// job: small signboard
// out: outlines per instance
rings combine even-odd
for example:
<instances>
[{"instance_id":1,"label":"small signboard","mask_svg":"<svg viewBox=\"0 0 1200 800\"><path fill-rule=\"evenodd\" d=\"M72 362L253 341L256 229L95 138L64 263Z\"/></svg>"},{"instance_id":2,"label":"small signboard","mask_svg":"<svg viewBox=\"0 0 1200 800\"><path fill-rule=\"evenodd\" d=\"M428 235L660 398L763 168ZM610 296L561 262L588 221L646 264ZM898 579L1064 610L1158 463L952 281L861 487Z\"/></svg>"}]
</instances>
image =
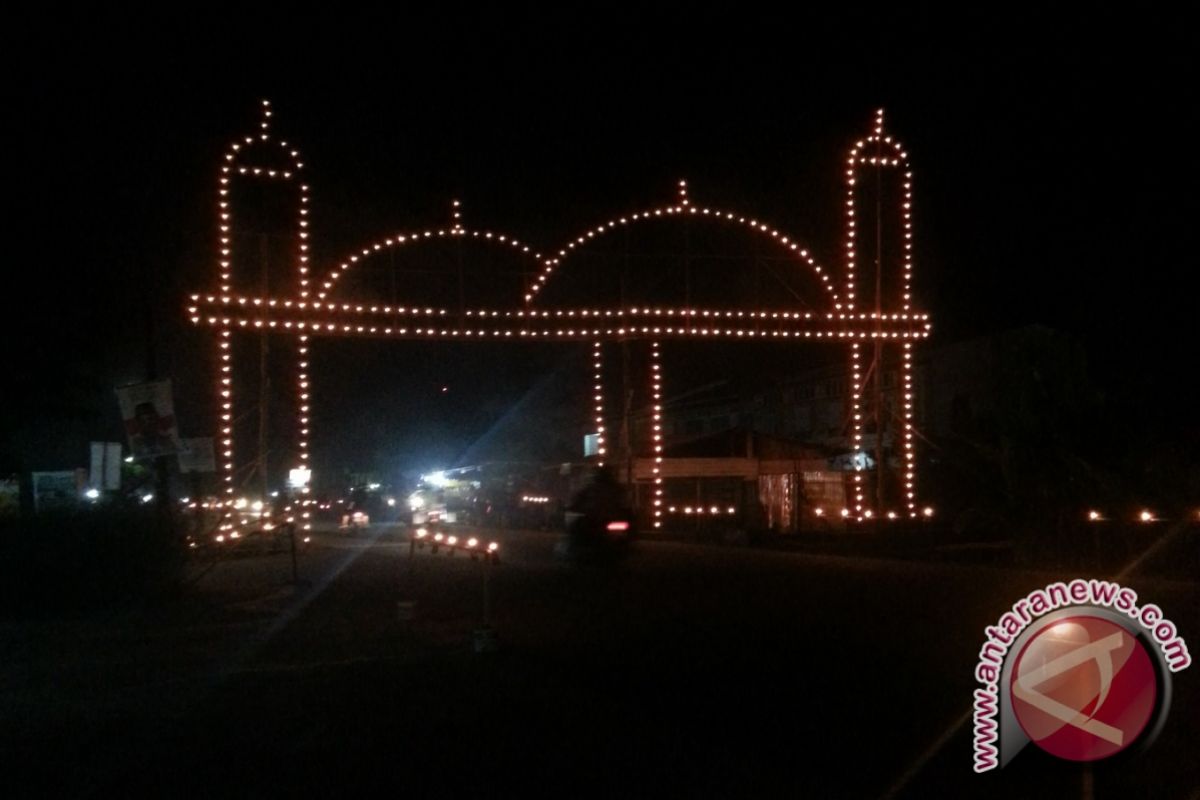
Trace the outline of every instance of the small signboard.
<instances>
[{"instance_id":1,"label":"small signboard","mask_svg":"<svg viewBox=\"0 0 1200 800\"><path fill-rule=\"evenodd\" d=\"M120 387L116 390L124 423L129 437L131 453L135 459L148 459L178 453L182 448L173 411L171 384L168 379Z\"/></svg>"},{"instance_id":2,"label":"small signboard","mask_svg":"<svg viewBox=\"0 0 1200 800\"><path fill-rule=\"evenodd\" d=\"M0 479L0 517L18 515L20 508L20 483L16 477Z\"/></svg>"},{"instance_id":3,"label":"small signboard","mask_svg":"<svg viewBox=\"0 0 1200 800\"><path fill-rule=\"evenodd\" d=\"M847 507L847 499L846 486L851 476L844 475L844 471L824 471L806 470L802 473L804 502L811 507L818 507L826 509L838 509Z\"/></svg>"},{"instance_id":4,"label":"small signboard","mask_svg":"<svg viewBox=\"0 0 1200 800\"><path fill-rule=\"evenodd\" d=\"M865 452L859 450L858 452L846 453L829 458L827 462L830 470L839 471L859 471L875 469L875 460Z\"/></svg>"},{"instance_id":5,"label":"small signboard","mask_svg":"<svg viewBox=\"0 0 1200 800\"><path fill-rule=\"evenodd\" d=\"M592 433L584 435L584 457L590 457L599 455L599 449L600 433Z\"/></svg>"},{"instance_id":6,"label":"small signboard","mask_svg":"<svg viewBox=\"0 0 1200 800\"><path fill-rule=\"evenodd\" d=\"M181 438L181 448L178 454L181 473L214 473L216 469L214 443L212 437Z\"/></svg>"}]
</instances>

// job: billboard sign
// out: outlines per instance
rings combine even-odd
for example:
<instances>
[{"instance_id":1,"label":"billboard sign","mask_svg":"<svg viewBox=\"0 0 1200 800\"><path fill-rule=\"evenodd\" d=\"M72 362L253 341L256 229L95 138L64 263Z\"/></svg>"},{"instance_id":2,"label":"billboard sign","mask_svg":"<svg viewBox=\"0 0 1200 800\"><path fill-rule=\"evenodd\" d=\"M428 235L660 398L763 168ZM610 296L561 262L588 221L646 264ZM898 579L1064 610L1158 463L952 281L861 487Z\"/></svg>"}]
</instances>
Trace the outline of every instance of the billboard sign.
<instances>
[{"instance_id":1,"label":"billboard sign","mask_svg":"<svg viewBox=\"0 0 1200 800\"><path fill-rule=\"evenodd\" d=\"M39 512L76 507L81 490L78 471L73 470L64 471L32 472L32 483L35 512Z\"/></svg>"}]
</instances>

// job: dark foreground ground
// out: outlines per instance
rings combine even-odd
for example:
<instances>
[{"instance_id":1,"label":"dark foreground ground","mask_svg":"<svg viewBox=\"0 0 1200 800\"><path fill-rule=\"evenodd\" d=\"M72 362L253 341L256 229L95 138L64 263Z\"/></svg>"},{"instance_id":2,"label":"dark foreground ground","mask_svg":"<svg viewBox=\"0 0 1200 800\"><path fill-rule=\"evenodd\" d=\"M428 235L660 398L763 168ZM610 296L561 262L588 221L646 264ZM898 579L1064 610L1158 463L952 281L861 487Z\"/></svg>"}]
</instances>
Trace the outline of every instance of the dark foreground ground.
<instances>
[{"instance_id":1,"label":"dark foreground ground","mask_svg":"<svg viewBox=\"0 0 1200 800\"><path fill-rule=\"evenodd\" d=\"M1027 750L1008 769L979 777L972 772L969 708L981 631L1016 599L1054 579L1113 576L964 564L939 558L878 558L646 542L619 567L571 568L555 562L548 534L501 533L503 561L492 573L494 623L502 647L495 654L475 655L469 639L480 618L481 566L462 557L422 554L411 562L400 533L384 529L358 535L318 534L299 562L307 586L292 587L286 554L225 558L197 579L183 597L152 611L128 611L50 622L0 624L0 764L4 796L277 796L410 792L419 795L654 795L837 797L1190 797L1200 785L1200 667L1176 675L1174 708L1161 739L1144 755L1086 771ZM1193 525L1122 581L1161 606L1200 655L1200 588L1195 581L1200 537ZM396 601L416 599L417 619L401 621Z\"/></svg>"}]
</instances>

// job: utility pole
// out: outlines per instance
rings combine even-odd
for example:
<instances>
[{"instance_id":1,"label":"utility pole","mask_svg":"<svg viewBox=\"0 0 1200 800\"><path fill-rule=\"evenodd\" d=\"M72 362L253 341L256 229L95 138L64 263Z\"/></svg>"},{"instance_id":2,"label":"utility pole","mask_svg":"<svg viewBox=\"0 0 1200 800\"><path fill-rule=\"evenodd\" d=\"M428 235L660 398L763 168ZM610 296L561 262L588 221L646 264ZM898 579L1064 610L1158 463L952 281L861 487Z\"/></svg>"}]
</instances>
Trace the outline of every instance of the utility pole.
<instances>
[{"instance_id":1,"label":"utility pole","mask_svg":"<svg viewBox=\"0 0 1200 800\"><path fill-rule=\"evenodd\" d=\"M622 410L621 443L622 454L625 465L626 480L625 485L626 498L636 514L637 510L637 499L633 471L633 460L631 425L631 412L633 395L630 383L630 354L628 340L623 339L621 343L622 365ZM626 228L624 242L623 267L620 284L620 307L625 307L627 301L629 274L629 232Z\"/></svg>"},{"instance_id":2,"label":"utility pole","mask_svg":"<svg viewBox=\"0 0 1200 800\"><path fill-rule=\"evenodd\" d=\"M260 480L260 499L265 507L268 497L268 476L267 467L269 407L268 338L265 328L260 336L259 405L258 468ZM261 296L269 298L269 277L268 262L269 256L268 235L264 232L260 237L261 277Z\"/></svg>"},{"instance_id":3,"label":"utility pole","mask_svg":"<svg viewBox=\"0 0 1200 800\"><path fill-rule=\"evenodd\" d=\"M621 442L626 468L626 492L636 513L638 509L636 486L634 479L634 459L632 445L632 409L633 393L630 383L630 350L628 340L622 340L621 344L622 356L622 394L623 400Z\"/></svg>"},{"instance_id":4,"label":"utility pole","mask_svg":"<svg viewBox=\"0 0 1200 800\"><path fill-rule=\"evenodd\" d=\"M153 459L155 482L154 494L156 513L160 535L165 536L169 535L171 527L171 505L169 490L168 455L155 455ZM148 279L142 281L143 293L143 304L145 312L146 369L147 381L156 381L158 376L156 358L156 329L151 292ZM143 263L143 273L149 278L149 268Z\"/></svg>"}]
</instances>

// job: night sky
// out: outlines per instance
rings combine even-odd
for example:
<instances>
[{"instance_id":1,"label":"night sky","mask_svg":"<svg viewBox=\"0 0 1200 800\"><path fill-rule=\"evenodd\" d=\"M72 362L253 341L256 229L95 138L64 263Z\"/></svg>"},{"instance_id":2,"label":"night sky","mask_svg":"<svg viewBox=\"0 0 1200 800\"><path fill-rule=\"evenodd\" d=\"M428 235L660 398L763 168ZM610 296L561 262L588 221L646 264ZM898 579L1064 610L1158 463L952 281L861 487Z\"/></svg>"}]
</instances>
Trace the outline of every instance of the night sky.
<instances>
[{"instance_id":1,"label":"night sky","mask_svg":"<svg viewBox=\"0 0 1200 800\"><path fill-rule=\"evenodd\" d=\"M120 437L113 386L145 377L147 330L154 330L156 369L176 382L183 434L203 435L212 428L210 387L194 366L207 357L207 337L184 323L185 296L215 284L215 176L228 142L255 130L261 97L273 101L275 132L302 148L313 192L314 271L320 275L341 254L399 229L445 224L451 198L463 200L467 224L504 231L548 249L598 221L672 199L678 179L687 178L693 200L759 215L807 244L822 263L841 275L841 159L881 105L915 165L916 303L933 314L935 343L1037 322L1078 335L1086 344L1095 383L1140 413L1196 429L1188 386L1197 361L1194 316L1196 133L1195 48L1189 26L1168 16L1129 18L1089 10L1079 18L951 16L923 13L789 21L722 13L644 18L598 10L595 20L551 20L520 14L504 19L293 20L271 30L246 17L214 26L150 19L122 33L109 18L53 25L28 19L9 60L10 124L5 333L7 373L0 469L60 468L86 464L88 440ZM531 387L574 362L560 353L441 357L401 345L316 370L317 416L345 421L347 437L388 416L380 432L452 460Z\"/></svg>"}]
</instances>

